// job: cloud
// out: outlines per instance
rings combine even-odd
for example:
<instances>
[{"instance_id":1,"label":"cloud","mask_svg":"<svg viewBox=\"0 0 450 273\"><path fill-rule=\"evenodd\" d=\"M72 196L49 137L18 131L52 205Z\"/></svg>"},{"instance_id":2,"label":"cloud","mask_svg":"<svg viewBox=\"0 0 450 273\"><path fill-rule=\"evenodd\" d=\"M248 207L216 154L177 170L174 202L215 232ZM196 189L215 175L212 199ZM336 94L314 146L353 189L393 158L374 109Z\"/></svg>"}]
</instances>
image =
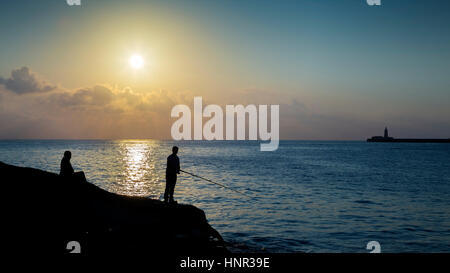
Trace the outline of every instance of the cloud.
<instances>
[{"instance_id":1,"label":"cloud","mask_svg":"<svg viewBox=\"0 0 450 273\"><path fill-rule=\"evenodd\" d=\"M17 94L38 93L42 93L54 90L57 86L49 84L41 79L28 68L25 66L21 68L13 70L10 78L6 78L0 77L0 84L3 84L7 90L11 91Z\"/></svg>"},{"instance_id":2,"label":"cloud","mask_svg":"<svg viewBox=\"0 0 450 273\"><path fill-rule=\"evenodd\" d=\"M372 102L368 105L363 103L347 102L341 106L334 102L327 104L322 101L315 102L304 97L301 92L284 93L271 90L252 88L238 90L207 92L152 90L135 90L125 87L101 84L70 90L55 86L42 81L26 67L13 71L10 79L0 78L0 138L53 138L88 139L103 138L109 139L126 138L140 138L171 139L170 129L175 119L170 117L172 107L178 104L185 104L193 108L193 96L203 96L203 106L210 104L219 104L222 108L227 104L280 104L280 138L285 139L363 139L376 134L384 128L386 119L395 136L413 136L440 137L450 134L448 107L440 115L432 120L417 111L379 117L372 114L378 111L385 112L386 107L380 107ZM362 113L358 107L368 109ZM32 93L36 95L16 95Z\"/></svg>"},{"instance_id":3,"label":"cloud","mask_svg":"<svg viewBox=\"0 0 450 273\"><path fill-rule=\"evenodd\" d=\"M120 138L146 138L165 139L170 138L170 129L172 121L170 115L171 108L178 103L188 104L192 103L193 94L186 91L147 91L138 92L128 87L124 87L98 84L91 87L85 87L72 90L58 88L51 92L43 92L37 93L33 96L22 95L18 96L15 92L9 92L0 85L0 93L0 138L55 138L88 139L103 138L113 139Z\"/></svg>"},{"instance_id":4,"label":"cloud","mask_svg":"<svg viewBox=\"0 0 450 273\"><path fill-rule=\"evenodd\" d=\"M48 98L59 105L64 106L70 107L77 106L103 106L107 105L113 101L115 97L115 95L111 89L105 86L97 85L91 88L85 88L77 90L73 92L65 92L53 94Z\"/></svg>"}]
</instances>

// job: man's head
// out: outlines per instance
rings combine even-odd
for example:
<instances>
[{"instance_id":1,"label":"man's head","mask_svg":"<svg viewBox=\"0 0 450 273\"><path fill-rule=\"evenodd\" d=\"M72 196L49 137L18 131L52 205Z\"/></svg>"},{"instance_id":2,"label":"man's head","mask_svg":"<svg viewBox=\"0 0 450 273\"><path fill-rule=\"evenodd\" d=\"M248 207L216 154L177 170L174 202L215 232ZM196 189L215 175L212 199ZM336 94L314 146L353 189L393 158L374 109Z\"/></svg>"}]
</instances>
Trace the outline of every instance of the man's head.
<instances>
[{"instance_id":1,"label":"man's head","mask_svg":"<svg viewBox=\"0 0 450 273\"><path fill-rule=\"evenodd\" d=\"M66 158L70 160L71 158L71 152L69 151L65 151L64 154L64 158Z\"/></svg>"},{"instance_id":2,"label":"man's head","mask_svg":"<svg viewBox=\"0 0 450 273\"><path fill-rule=\"evenodd\" d=\"M178 147L177 146L173 146L172 149L173 154L177 154L178 152Z\"/></svg>"}]
</instances>

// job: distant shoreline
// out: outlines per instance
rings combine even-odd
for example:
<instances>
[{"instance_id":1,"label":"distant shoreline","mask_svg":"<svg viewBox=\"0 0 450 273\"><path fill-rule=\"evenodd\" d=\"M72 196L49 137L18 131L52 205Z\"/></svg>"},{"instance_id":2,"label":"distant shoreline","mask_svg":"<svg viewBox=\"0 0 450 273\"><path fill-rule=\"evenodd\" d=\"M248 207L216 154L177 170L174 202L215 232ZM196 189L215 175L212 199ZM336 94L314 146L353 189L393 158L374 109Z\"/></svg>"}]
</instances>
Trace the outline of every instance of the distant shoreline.
<instances>
[{"instance_id":1,"label":"distant shoreline","mask_svg":"<svg viewBox=\"0 0 450 273\"><path fill-rule=\"evenodd\" d=\"M450 139L405 139L385 138L376 138L372 137L372 138L367 139L367 142L397 142L416 143L450 143Z\"/></svg>"}]
</instances>

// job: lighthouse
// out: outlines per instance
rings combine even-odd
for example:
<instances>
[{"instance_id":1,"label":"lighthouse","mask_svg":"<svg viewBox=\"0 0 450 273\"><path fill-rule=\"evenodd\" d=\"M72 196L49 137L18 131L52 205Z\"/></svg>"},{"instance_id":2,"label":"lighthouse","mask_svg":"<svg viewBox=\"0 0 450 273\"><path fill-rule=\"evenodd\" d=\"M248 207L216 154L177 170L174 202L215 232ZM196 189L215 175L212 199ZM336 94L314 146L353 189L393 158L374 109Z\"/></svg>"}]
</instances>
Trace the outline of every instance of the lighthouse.
<instances>
[{"instance_id":1,"label":"lighthouse","mask_svg":"<svg viewBox=\"0 0 450 273\"><path fill-rule=\"evenodd\" d=\"M384 132L384 138L389 138L388 131L387 127L385 127Z\"/></svg>"}]
</instances>

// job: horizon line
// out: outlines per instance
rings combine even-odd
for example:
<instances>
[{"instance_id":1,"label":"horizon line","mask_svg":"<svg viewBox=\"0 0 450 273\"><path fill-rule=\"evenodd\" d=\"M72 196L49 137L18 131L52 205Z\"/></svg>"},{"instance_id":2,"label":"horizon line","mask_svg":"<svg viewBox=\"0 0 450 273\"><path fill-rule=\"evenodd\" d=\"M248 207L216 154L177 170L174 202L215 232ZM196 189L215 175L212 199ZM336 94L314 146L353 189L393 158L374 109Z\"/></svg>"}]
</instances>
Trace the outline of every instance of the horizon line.
<instances>
[{"instance_id":1,"label":"horizon line","mask_svg":"<svg viewBox=\"0 0 450 273\"><path fill-rule=\"evenodd\" d=\"M221 140L182 140L164 139L142 138L0 138L0 141L22 141L31 140L54 141L70 141L68 140L77 141L92 141L96 140L101 141L107 141L142 140L166 141L184 142L188 142L193 141L198 142L202 141L207 142L227 142L238 141L243 142L241 141L256 142L266 142L271 140L247 140L249 139L241 140L225 140L227 139ZM366 139L279 139L279 141L366 141Z\"/></svg>"}]
</instances>

